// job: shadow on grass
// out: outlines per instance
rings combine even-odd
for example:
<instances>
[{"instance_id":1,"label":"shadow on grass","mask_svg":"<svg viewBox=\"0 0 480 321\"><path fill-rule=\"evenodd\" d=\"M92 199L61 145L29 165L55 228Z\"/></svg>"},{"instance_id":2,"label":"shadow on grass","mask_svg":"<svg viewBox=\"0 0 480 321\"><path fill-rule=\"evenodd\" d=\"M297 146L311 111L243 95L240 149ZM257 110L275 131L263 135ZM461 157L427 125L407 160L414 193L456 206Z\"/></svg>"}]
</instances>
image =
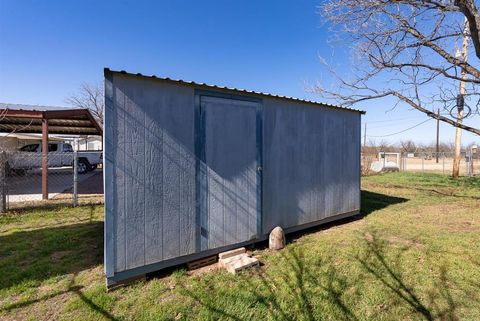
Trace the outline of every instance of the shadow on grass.
<instances>
[{"instance_id":1,"label":"shadow on grass","mask_svg":"<svg viewBox=\"0 0 480 321\"><path fill-rule=\"evenodd\" d=\"M373 192L365 190L361 190L361 207L360 216L364 217L372 213L372 212L380 210L392 205L406 202L409 200L405 198L391 196L383 194Z\"/></svg>"},{"instance_id":2,"label":"shadow on grass","mask_svg":"<svg viewBox=\"0 0 480 321\"><path fill-rule=\"evenodd\" d=\"M412 269L407 269L402 257L405 252L411 249L412 245L404 246L392 259L392 250L388 242L377 237L375 233L369 234L364 240L365 250L362 255L357 256L356 258L363 268L379 282L394 295L398 304L402 304L408 307L414 312L427 320L459 320L457 313L459 307L468 306L469 303L464 300L468 297L475 301L476 295L472 296L471 292L461 289L465 295L465 298L456 298L452 293L452 289L460 289L454 280L449 279L447 268L442 264L438 269L439 277L432 281L431 288L422 297L419 293L420 289L408 284L409 274L417 273Z\"/></svg>"},{"instance_id":3,"label":"shadow on grass","mask_svg":"<svg viewBox=\"0 0 480 321\"><path fill-rule=\"evenodd\" d=\"M242 287L233 289L227 294L222 293L221 303L210 298L211 291L193 290L181 284L181 293L189 297L213 314L213 318L238 320L267 319L268 314L271 319L284 321L333 319L340 320L357 320L352 308L344 300L344 294L349 286L345 278L330 264L326 269L327 263L319 259L313 264L311 262L307 263L299 250L286 250L281 252L281 268L274 273L260 269L239 276ZM229 310L239 310L238 305L247 305L243 315L237 315ZM249 307L256 311L248 311Z\"/></svg>"},{"instance_id":4,"label":"shadow on grass","mask_svg":"<svg viewBox=\"0 0 480 321\"><path fill-rule=\"evenodd\" d=\"M308 254L300 247L290 247L279 253L280 258L269 263L268 267L240 274L234 282L228 285L212 285L212 280L207 284L200 282L196 287L181 285L181 293L193 299L201 308L209 311L213 318L239 320L266 319L267 315L276 320L354 320L365 319L365 308L369 313L368 319L381 319L402 318L398 311L427 320L460 320L461 316L459 310L467 308L478 300L477 294L464 288L451 277L444 265L437 265L431 273L437 276L423 280L415 277L416 271L410 267L403 255L416 244L410 245L400 248L391 246L388 242L370 234L366 239L359 239L359 255L353 258L349 268L340 268L335 256ZM366 298L374 287L376 294L373 302Z\"/></svg>"},{"instance_id":5,"label":"shadow on grass","mask_svg":"<svg viewBox=\"0 0 480 321\"><path fill-rule=\"evenodd\" d=\"M381 194L365 190L361 190L361 209L359 214L336 220L316 226L311 227L295 232L291 233L286 236L289 243L307 234L314 233L319 231L328 229L335 226L340 226L344 224L359 220L374 212L396 204L407 202L409 199ZM263 241L255 245L255 247L260 249L268 247L267 241Z\"/></svg>"},{"instance_id":6,"label":"shadow on grass","mask_svg":"<svg viewBox=\"0 0 480 321\"><path fill-rule=\"evenodd\" d=\"M8 235L0 236L0 289L27 284L30 288L51 277L59 275L74 274L66 289L47 294L39 298L14 303L0 307L0 311L11 311L40 302L49 300L65 294L72 293L76 295L91 309L99 313L109 320L118 320L101 306L96 304L82 292L83 286L75 284L75 278L79 271L95 267L102 263L103 255L103 222L92 222L43 228L27 231L14 232Z\"/></svg>"},{"instance_id":7,"label":"shadow on grass","mask_svg":"<svg viewBox=\"0 0 480 321\"><path fill-rule=\"evenodd\" d=\"M70 293L74 294L80 298L90 309L97 312L102 315L105 319L114 321L121 320L114 316L109 312L102 307L96 304L82 292L83 286L75 284L75 280L77 273L74 273L67 287L67 289L48 294L36 299L11 304L7 306L0 308L0 311L10 311L27 306L40 302L49 300L54 298L58 296Z\"/></svg>"},{"instance_id":8,"label":"shadow on grass","mask_svg":"<svg viewBox=\"0 0 480 321\"><path fill-rule=\"evenodd\" d=\"M9 208L8 214L19 215L31 212L42 211L53 211L62 209L67 208L72 208L72 198L66 199L52 199L44 201L29 201L11 205ZM92 196L91 198L86 198L84 204L78 205L81 207L92 207L98 205L103 205L103 201L102 198Z\"/></svg>"},{"instance_id":9,"label":"shadow on grass","mask_svg":"<svg viewBox=\"0 0 480 321\"><path fill-rule=\"evenodd\" d=\"M442 191L441 185L437 188L420 187L401 185L396 184L392 184L388 186L392 188L407 189L428 193L444 196L458 198L463 198L468 199L479 200L480 196L467 195L463 195L455 192L458 192L458 187L455 189L444 187ZM474 187L467 186L468 188L473 189Z\"/></svg>"},{"instance_id":10,"label":"shadow on grass","mask_svg":"<svg viewBox=\"0 0 480 321\"><path fill-rule=\"evenodd\" d=\"M41 228L33 230L25 230L11 233L0 237L0 290L14 286L21 286L25 283L37 283L54 276L78 272L101 264L103 256L103 222L92 221L84 223Z\"/></svg>"}]
</instances>

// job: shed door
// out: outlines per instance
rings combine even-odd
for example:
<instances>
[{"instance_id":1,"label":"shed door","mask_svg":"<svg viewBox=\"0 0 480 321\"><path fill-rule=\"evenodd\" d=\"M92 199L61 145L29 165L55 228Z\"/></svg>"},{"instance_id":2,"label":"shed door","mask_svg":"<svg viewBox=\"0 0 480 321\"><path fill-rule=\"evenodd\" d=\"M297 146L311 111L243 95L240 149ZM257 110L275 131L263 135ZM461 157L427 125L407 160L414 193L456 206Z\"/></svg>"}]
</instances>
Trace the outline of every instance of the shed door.
<instances>
[{"instance_id":1,"label":"shed door","mask_svg":"<svg viewBox=\"0 0 480 321\"><path fill-rule=\"evenodd\" d=\"M200 110L203 127L203 142L204 168L203 172L205 188L203 212L201 220L201 249L205 250L250 240L260 235L261 221L260 204L261 158L261 118L256 116L261 104L255 102L206 96L200 96Z\"/></svg>"}]
</instances>

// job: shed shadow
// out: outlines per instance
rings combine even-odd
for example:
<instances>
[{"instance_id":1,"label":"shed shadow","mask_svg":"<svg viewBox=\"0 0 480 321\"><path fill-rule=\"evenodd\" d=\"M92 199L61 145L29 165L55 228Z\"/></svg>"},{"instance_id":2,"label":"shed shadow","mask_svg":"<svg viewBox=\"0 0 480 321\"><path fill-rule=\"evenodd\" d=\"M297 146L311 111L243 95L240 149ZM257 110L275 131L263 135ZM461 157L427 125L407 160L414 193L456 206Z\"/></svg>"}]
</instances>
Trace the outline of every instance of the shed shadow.
<instances>
[{"instance_id":1,"label":"shed shadow","mask_svg":"<svg viewBox=\"0 0 480 321\"><path fill-rule=\"evenodd\" d=\"M361 190L361 208L359 216L363 218L364 217L376 211L381 210L392 205L403 203L409 201L409 199L387 195L366 190Z\"/></svg>"},{"instance_id":2,"label":"shed shadow","mask_svg":"<svg viewBox=\"0 0 480 321\"><path fill-rule=\"evenodd\" d=\"M287 234L287 242L293 242L297 239L303 236L346 224L362 219L372 213L383 209L393 205L403 203L409 201L409 199L373 192L365 190L361 190L361 209L358 214L311 227L295 232ZM266 241L255 244L255 248L263 248L268 247L268 242Z\"/></svg>"}]
</instances>

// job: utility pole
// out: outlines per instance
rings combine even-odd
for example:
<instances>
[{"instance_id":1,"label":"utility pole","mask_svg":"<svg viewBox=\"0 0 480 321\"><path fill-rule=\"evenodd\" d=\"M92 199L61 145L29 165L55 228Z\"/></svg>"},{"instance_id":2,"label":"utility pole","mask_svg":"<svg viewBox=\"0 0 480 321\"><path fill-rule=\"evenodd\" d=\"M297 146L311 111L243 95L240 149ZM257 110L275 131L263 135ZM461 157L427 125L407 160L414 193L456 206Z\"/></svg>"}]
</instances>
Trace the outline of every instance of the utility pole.
<instances>
[{"instance_id":1,"label":"utility pole","mask_svg":"<svg viewBox=\"0 0 480 321\"><path fill-rule=\"evenodd\" d=\"M461 70L461 77L459 89L459 94L457 97L457 123L461 124L463 122L464 110L464 106L465 84L466 74L465 70L462 65ZM455 151L453 165L452 177L457 178L459 177L460 166L461 156L461 128L456 127L455 132ZM468 46L468 39L467 35L468 29L468 22L465 18L465 25L463 35L463 41L462 50L460 58L461 58L463 62L467 62Z\"/></svg>"},{"instance_id":2,"label":"utility pole","mask_svg":"<svg viewBox=\"0 0 480 321\"><path fill-rule=\"evenodd\" d=\"M437 114L438 118L437 116L436 139L436 162L438 165L439 161L439 122L440 110L438 107Z\"/></svg>"},{"instance_id":3,"label":"utility pole","mask_svg":"<svg viewBox=\"0 0 480 321\"><path fill-rule=\"evenodd\" d=\"M367 138L366 134L367 128L367 124L365 121L364 130L364 140L363 145L364 151L365 153L366 141L366 136Z\"/></svg>"}]
</instances>

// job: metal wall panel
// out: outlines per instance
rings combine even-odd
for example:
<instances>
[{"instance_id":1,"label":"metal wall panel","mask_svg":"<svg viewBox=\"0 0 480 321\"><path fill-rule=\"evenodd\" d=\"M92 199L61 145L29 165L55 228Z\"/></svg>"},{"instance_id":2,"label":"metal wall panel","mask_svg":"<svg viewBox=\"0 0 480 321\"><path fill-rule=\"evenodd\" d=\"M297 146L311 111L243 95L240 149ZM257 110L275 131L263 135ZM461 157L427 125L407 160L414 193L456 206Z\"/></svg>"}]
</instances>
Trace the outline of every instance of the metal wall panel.
<instances>
[{"instance_id":1,"label":"metal wall panel","mask_svg":"<svg viewBox=\"0 0 480 321\"><path fill-rule=\"evenodd\" d=\"M263 232L268 233L276 226L288 228L317 221L329 217L359 210L360 179L359 174L360 118L358 113L326 108L317 108L305 103L295 103L269 98L264 100L264 130L263 223Z\"/></svg>"}]
</instances>

